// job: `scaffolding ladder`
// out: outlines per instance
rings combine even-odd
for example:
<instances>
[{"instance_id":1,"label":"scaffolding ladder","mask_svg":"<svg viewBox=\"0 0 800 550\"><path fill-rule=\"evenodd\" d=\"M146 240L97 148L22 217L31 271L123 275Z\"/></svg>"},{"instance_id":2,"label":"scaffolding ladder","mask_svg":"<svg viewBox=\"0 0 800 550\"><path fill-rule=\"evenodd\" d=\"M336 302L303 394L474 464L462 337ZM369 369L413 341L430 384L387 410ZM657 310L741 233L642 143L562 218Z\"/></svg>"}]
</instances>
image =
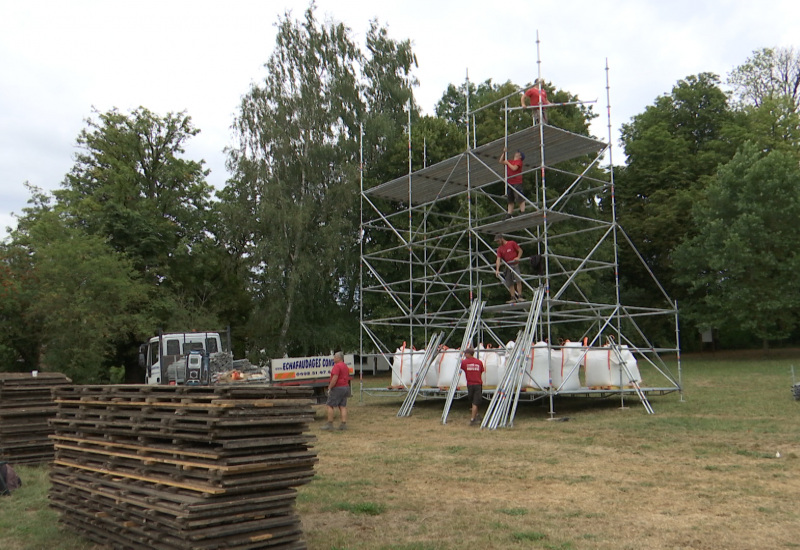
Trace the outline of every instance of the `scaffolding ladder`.
<instances>
[{"instance_id":1,"label":"scaffolding ladder","mask_svg":"<svg viewBox=\"0 0 800 550\"><path fill-rule=\"evenodd\" d=\"M425 350L422 363L422 367L412 382L411 386L397 414L398 417L406 417L410 416L416 399L424 382L428 372L439 352L441 342L444 337L444 333L440 332L433 335L428 345Z\"/></svg>"},{"instance_id":2,"label":"scaffolding ladder","mask_svg":"<svg viewBox=\"0 0 800 550\"><path fill-rule=\"evenodd\" d=\"M477 330L478 325L480 321L482 311L486 302L479 299L474 299L470 307L470 311L468 320L461 346L459 349L459 364L465 350L471 343ZM450 385L442 415L442 424L446 424L449 413L459 382L461 371L458 367L454 370L454 375Z\"/></svg>"},{"instance_id":3,"label":"scaffolding ladder","mask_svg":"<svg viewBox=\"0 0 800 550\"><path fill-rule=\"evenodd\" d=\"M493 395L481 424L481 428L495 429L513 425L513 420L515 415L524 376L540 316L545 292L544 287L540 286L535 290L525 327L518 334L515 346L507 359L505 371Z\"/></svg>"}]
</instances>

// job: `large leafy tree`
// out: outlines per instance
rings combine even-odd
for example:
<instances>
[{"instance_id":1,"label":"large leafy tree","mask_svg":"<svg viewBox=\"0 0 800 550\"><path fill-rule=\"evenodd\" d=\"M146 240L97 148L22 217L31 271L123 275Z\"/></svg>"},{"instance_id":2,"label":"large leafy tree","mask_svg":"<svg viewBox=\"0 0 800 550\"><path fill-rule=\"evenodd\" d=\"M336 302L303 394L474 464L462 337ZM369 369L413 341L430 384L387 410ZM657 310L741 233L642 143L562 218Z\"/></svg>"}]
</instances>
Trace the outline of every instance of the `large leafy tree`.
<instances>
[{"instance_id":1,"label":"large leafy tree","mask_svg":"<svg viewBox=\"0 0 800 550\"><path fill-rule=\"evenodd\" d=\"M668 95L658 97L655 102L622 128L622 140L628 164L616 171L616 196L620 223L658 279L673 297L682 298L681 287L673 282L675 273L671 255L673 249L696 233L694 220L691 215L692 206L701 199L704 190L718 166L732 158L735 147L727 137L733 118L725 93L720 89L718 77L707 72L679 81ZM663 305L661 294L644 267L630 250L625 247L620 249L621 273L626 301L643 305Z\"/></svg>"},{"instance_id":2,"label":"large leafy tree","mask_svg":"<svg viewBox=\"0 0 800 550\"><path fill-rule=\"evenodd\" d=\"M733 89L732 97L737 108L736 114L738 122L730 135L735 142L756 141L765 151L780 150L796 153L800 148L800 54L792 48L765 48L756 51L744 63L733 70L728 77L728 83Z\"/></svg>"},{"instance_id":3,"label":"large leafy tree","mask_svg":"<svg viewBox=\"0 0 800 550\"><path fill-rule=\"evenodd\" d=\"M232 303L242 304L240 300L231 301L230 294L241 294L242 285L226 274L232 261L215 242L215 207L210 200L212 189L205 179L207 173L202 162L185 158L185 144L198 133L187 113L168 113L163 116L141 107L125 114L115 109L91 117L77 139L79 151L74 166L65 179L60 190L54 192L58 208L74 226L82 228L88 234L104 238L114 250L125 255L151 289L148 307L153 313L153 329L180 330L216 328L230 319Z\"/></svg>"},{"instance_id":4,"label":"large leafy tree","mask_svg":"<svg viewBox=\"0 0 800 550\"><path fill-rule=\"evenodd\" d=\"M747 143L732 160L720 169L704 192L704 200L695 203L692 213L698 231L696 235L677 247L674 253L678 281L688 287L693 294L686 313L701 326L754 335L765 342L787 338L800 324L800 295L794 290L800 287L800 230L794 220L800 219L800 171L796 156L782 151L762 152L754 143Z\"/></svg>"},{"instance_id":5,"label":"large leafy tree","mask_svg":"<svg viewBox=\"0 0 800 550\"><path fill-rule=\"evenodd\" d=\"M234 126L239 143L229 151L229 166L233 175L223 195L226 205L237 205L226 212L239 218L227 220L247 227L242 237L247 247L255 306L251 333L258 345L272 355L312 353L342 345L342 332L356 333L352 305L347 303L350 269L357 240L358 155L359 115L364 112L356 70L362 56L342 23L320 24L315 18L312 3L301 22L287 14L279 20L276 48L266 64L267 74L263 82L253 85L243 99Z\"/></svg>"},{"instance_id":6,"label":"large leafy tree","mask_svg":"<svg viewBox=\"0 0 800 550\"><path fill-rule=\"evenodd\" d=\"M734 96L739 103L746 105L760 106L770 101L780 97L788 98L790 109L796 112L800 106L800 53L791 47L782 47L778 48L764 48L757 50L741 65L735 68L729 75L728 82L733 88Z\"/></svg>"},{"instance_id":7,"label":"large leafy tree","mask_svg":"<svg viewBox=\"0 0 800 550\"><path fill-rule=\"evenodd\" d=\"M44 193L36 192L17 229L12 233L10 242L3 246L4 295L1 305L0 324L6 349L14 350L7 368L55 370L66 373L77 382L93 382L108 381L108 369L115 361L116 345L124 342L129 335L143 332L147 320L141 313L147 300L147 288L129 259L111 248L104 236L91 235L50 206Z\"/></svg>"},{"instance_id":8,"label":"large leafy tree","mask_svg":"<svg viewBox=\"0 0 800 550\"><path fill-rule=\"evenodd\" d=\"M177 247L189 245L202 239L207 225L206 214L212 189L205 181L206 172L200 162L184 159L183 155L186 142L199 132L185 113L159 115L141 107L127 114L112 109L87 120L87 127L78 135L79 152L74 166L63 183L63 188L54 193L59 203L89 234L105 235L113 248L128 255L142 274L154 282L168 276L170 257Z\"/></svg>"},{"instance_id":9,"label":"large leafy tree","mask_svg":"<svg viewBox=\"0 0 800 550\"><path fill-rule=\"evenodd\" d=\"M116 110L94 114L78 137L76 163L52 198L36 191L5 252L12 282L8 287L13 298L2 308L14 310L27 325L24 332L13 337L4 350L14 349L18 358L31 365L46 353L49 368L62 370L76 368L66 353L55 362L52 355L60 349L76 350L60 340L57 346L51 343L59 331L64 331L82 315L87 315L81 326L91 328L108 346L102 350L85 338L85 372L74 371L85 379L97 379L97 364L136 366L136 342L160 328L168 330L213 329L242 316L248 305L236 264L225 249L215 244L218 227L202 163L184 158L184 144L198 132L184 113L159 116L142 107L124 115ZM141 381L134 368L128 370L130 381ZM65 250L71 247L81 253L70 259ZM97 276L89 276L85 269L95 270ZM115 308L113 313L100 306ZM81 303L92 309L81 310ZM117 350L109 355L107 347ZM146 289L146 300L140 295Z\"/></svg>"}]
</instances>

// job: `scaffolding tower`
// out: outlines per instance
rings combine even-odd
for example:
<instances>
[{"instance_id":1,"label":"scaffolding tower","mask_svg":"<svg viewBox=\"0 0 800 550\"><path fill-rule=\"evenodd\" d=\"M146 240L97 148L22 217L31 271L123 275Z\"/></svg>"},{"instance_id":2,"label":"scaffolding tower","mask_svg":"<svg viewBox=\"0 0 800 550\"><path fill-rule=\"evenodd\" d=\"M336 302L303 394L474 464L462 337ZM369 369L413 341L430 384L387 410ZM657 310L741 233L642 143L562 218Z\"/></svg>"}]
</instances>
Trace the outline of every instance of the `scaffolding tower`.
<instances>
[{"instance_id":1,"label":"scaffolding tower","mask_svg":"<svg viewBox=\"0 0 800 550\"><path fill-rule=\"evenodd\" d=\"M561 349L564 339L582 343L586 350L599 345L627 346L647 370L649 379L638 388L584 388L566 390L554 385L524 394L529 399L549 398L551 418L554 414L554 395L606 396L617 393L624 404L626 394L646 400L644 394L681 392L678 309L648 268L648 272L664 298L664 307L647 307L622 304L619 271L619 249L629 246L633 256L645 263L617 221L611 143L610 107L608 143L590 136L576 134L534 119L534 125L509 134L508 114L521 108L508 103L520 93L515 92L498 101L471 111L467 101L467 149L452 158L412 171L409 115L409 174L361 191L361 281L362 305L366 296L378 294L380 306L360 317L362 357L375 353L389 359L402 342L424 346L433 333L444 333L444 344L458 345L466 329L471 303L480 297L488 302L479 318L478 342L500 348L525 327L533 302L503 303L508 296L503 283L495 277L495 237L501 233L516 241L523 249L523 295L531 299L539 287L543 293L536 335L553 349ZM506 215L505 168L497 161L504 151L524 151L525 212L511 217ZM483 143L477 143L476 112L494 108L505 121L505 136ZM666 322L675 333L675 342L657 345L647 337L644 326ZM664 360L666 356L677 357L677 377ZM441 391L430 387L427 394L441 397ZM608 97L608 68L606 64L606 91ZM606 157L607 167L599 164Z\"/></svg>"}]
</instances>

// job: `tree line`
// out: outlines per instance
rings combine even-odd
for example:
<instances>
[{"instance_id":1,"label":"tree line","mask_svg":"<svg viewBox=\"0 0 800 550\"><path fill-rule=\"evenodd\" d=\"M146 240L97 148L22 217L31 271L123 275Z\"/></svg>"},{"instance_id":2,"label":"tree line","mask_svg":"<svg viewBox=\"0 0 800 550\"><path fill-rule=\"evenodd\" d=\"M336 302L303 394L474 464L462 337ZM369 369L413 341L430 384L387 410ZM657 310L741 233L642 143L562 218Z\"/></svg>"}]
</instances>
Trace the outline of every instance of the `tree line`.
<instances>
[{"instance_id":1,"label":"tree line","mask_svg":"<svg viewBox=\"0 0 800 550\"><path fill-rule=\"evenodd\" d=\"M359 347L359 306L368 314L386 306L377 298L359 296L359 240L379 240L387 236L360 233L359 191L406 173L408 165L408 119L410 110L412 139L427 146L411 151L415 167L441 161L465 150L466 95L472 107L487 104L520 88L512 82L450 85L431 116L421 115L414 102L416 58L410 41L391 38L386 28L372 21L361 49L343 23L317 20L313 3L299 20L287 13L279 17L275 49L265 64L266 76L244 93L232 125L236 139L226 150L229 177L223 190L211 188L203 160L186 159L185 144L199 132L186 112L159 114L142 107L128 112L93 112L78 136L74 166L52 194L30 186L30 201L0 251L0 371L59 370L80 382L109 382L113 368L126 367L128 381L141 382L144 375L136 370L137 345L160 330L179 331L231 327L235 354L252 358L299 356ZM800 58L792 49L761 49L728 76L726 93L718 76L708 73L686 77L623 127L622 142L627 160L615 169L617 217L652 271L680 305L686 347L698 329L716 328L731 346L798 341L800 227L800 122L798 118ZM623 296L646 305L657 300L646 271L630 252L620 257ZM588 136L592 107L570 105L553 110L549 123ZM504 119L489 109L479 112L479 142L503 136ZM573 102L577 96L546 84L552 102ZM512 132L531 123L518 111L509 122ZM600 197L585 207L604 207L611 197Z\"/></svg>"}]
</instances>

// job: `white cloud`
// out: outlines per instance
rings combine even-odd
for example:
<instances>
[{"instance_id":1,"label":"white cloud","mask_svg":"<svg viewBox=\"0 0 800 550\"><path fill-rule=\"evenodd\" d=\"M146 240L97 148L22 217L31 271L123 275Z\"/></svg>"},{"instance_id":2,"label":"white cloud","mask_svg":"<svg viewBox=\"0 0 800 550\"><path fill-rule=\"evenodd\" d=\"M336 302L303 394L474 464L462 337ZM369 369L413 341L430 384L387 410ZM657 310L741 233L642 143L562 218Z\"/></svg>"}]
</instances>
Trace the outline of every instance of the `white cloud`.
<instances>
[{"instance_id":1,"label":"white cloud","mask_svg":"<svg viewBox=\"0 0 800 550\"><path fill-rule=\"evenodd\" d=\"M114 0L26 1L0 0L0 153L0 220L11 222L8 212L20 212L28 197L23 182L54 190L72 165L75 140L93 106L102 111L115 107L124 111L142 105L159 113L187 110L202 133L187 147L188 155L204 158L212 172L209 182L220 187L226 179L222 150L232 142L229 129L242 94L264 75L263 65L272 51L278 15L291 8L293 16L301 19L309 2L297 0L261 1ZM531 2L499 5L471 0L434 2L417 0L387 3L362 1L317 0L317 15L345 22L361 42L372 18L388 26L393 39L411 39L419 60L417 100L428 115L449 83L463 84L467 70L473 82L510 80L522 86L537 76L537 36L539 32L542 76L586 100L597 98L594 134L606 139L606 58L609 65L612 121L615 131L685 76L709 70L723 77L758 48L777 45L790 47L800 34L800 5L793 0L774 0L755 4L741 0L706 2L679 0L667 3L654 0Z\"/></svg>"}]
</instances>

